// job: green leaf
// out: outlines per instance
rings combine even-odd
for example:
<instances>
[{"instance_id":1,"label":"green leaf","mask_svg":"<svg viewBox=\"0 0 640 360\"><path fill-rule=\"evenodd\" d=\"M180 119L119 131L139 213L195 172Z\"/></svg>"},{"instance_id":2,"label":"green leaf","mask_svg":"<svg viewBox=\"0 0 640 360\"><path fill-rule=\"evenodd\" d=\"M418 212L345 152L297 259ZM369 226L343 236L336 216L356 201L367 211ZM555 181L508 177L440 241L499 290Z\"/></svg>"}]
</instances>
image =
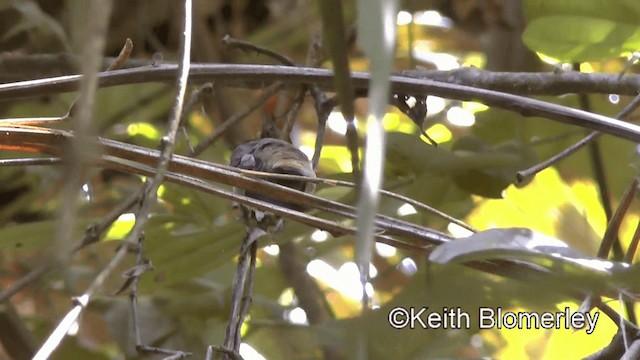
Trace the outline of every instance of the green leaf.
<instances>
[{"instance_id":1,"label":"green leaf","mask_svg":"<svg viewBox=\"0 0 640 360\"><path fill-rule=\"evenodd\" d=\"M515 141L509 141L493 146L474 136L468 136L458 137L451 150L446 149L442 146L436 148L421 141L417 136L401 133L389 133L389 140L388 163L391 172L399 174L419 174L424 172L450 176L452 181L461 188L471 193L487 197L500 198L503 190L508 186L516 181L515 173L520 170L528 168L537 162L537 157L535 153L528 145L519 143Z\"/></svg>"},{"instance_id":2,"label":"green leaf","mask_svg":"<svg viewBox=\"0 0 640 360\"><path fill-rule=\"evenodd\" d=\"M227 225L195 229L189 232L177 230L170 233L161 228L147 230L147 239L145 247L148 258L152 261L155 271L141 278L141 289L145 290L172 285L203 274L216 268L231 260L236 255L242 240L243 228L240 222L233 222Z\"/></svg>"},{"instance_id":3,"label":"green leaf","mask_svg":"<svg viewBox=\"0 0 640 360\"><path fill-rule=\"evenodd\" d=\"M592 275L594 279L611 274L614 271L620 271L626 269L628 265L614 262L583 254L571 248L562 241L525 228L507 228L505 229L492 229L476 233L469 237L452 241L439 246L430 254L429 260L439 264L452 263L462 263L472 261L499 260L509 260L539 265L558 274L565 272Z\"/></svg>"},{"instance_id":4,"label":"green leaf","mask_svg":"<svg viewBox=\"0 0 640 360\"><path fill-rule=\"evenodd\" d=\"M531 49L562 61L568 62L598 60L620 56L623 52L636 51L640 46L640 2L632 0L613 0L605 3L599 0L569 0L565 1L545 0L526 0L525 5L525 14L528 21L528 25L523 34L523 41Z\"/></svg>"},{"instance_id":5,"label":"green leaf","mask_svg":"<svg viewBox=\"0 0 640 360\"><path fill-rule=\"evenodd\" d=\"M640 25L627 23L618 23L610 20L581 16L547 16L531 21L523 34L523 41L531 49L562 61L577 62L600 60L619 56L625 52L631 52L640 48Z\"/></svg>"},{"instance_id":6,"label":"green leaf","mask_svg":"<svg viewBox=\"0 0 640 360\"><path fill-rule=\"evenodd\" d=\"M44 250L54 242L54 237L58 224L58 220L47 220L45 221L33 222L15 225L10 225L6 226L0 230L0 251L6 252L13 251L16 253L27 253L39 250ZM76 220L75 225L74 234L78 237L91 222L87 220Z\"/></svg>"}]
</instances>

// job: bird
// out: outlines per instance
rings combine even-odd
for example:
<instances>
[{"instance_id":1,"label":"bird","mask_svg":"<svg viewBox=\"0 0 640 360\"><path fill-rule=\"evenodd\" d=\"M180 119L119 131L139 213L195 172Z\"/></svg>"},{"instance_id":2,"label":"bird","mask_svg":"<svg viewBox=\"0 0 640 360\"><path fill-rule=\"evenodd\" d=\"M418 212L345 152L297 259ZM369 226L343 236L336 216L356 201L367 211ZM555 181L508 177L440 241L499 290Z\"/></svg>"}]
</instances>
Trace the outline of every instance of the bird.
<instances>
[{"instance_id":1,"label":"bird","mask_svg":"<svg viewBox=\"0 0 640 360\"><path fill-rule=\"evenodd\" d=\"M231 156L229 165L241 169L279 174L296 175L316 178L316 174L311 162L305 154L293 145L285 141L273 138L265 138L247 142L236 147ZM240 205L242 213L247 229L257 227L269 233L279 232L284 224L280 217L268 212ZM299 211L304 211L304 206L288 203L265 194L252 191L246 191L235 188L236 193ZM271 182L308 193L313 193L315 186L314 182L286 179L269 179Z\"/></svg>"}]
</instances>

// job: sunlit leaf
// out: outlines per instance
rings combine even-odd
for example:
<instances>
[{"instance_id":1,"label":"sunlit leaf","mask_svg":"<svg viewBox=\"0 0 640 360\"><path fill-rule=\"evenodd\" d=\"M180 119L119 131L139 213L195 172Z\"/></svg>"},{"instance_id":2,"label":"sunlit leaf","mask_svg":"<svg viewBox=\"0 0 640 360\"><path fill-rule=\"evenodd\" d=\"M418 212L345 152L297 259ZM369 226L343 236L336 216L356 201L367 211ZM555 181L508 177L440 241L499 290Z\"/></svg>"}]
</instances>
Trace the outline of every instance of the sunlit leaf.
<instances>
[{"instance_id":1,"label":"sunlit leaf","mask_svg":"<svg viewBox=\"0 0 640 360\"><path fill-rule=\"evenodd\" d=\"M617 263L586 255L572 249L562 241L525 228L508 228L506 229L491 229L474 234L467 238L459 239L439 246L430 254L429 259L434 262L442 264L447 263L462 263L471 261L494 260L498 259L525 262L540 265L546 269L558 273L570 271L584 273L589 273L595 276L609 275L614 271L620 271L627 268L627 264Z\"/></svg>"}]
</instances>

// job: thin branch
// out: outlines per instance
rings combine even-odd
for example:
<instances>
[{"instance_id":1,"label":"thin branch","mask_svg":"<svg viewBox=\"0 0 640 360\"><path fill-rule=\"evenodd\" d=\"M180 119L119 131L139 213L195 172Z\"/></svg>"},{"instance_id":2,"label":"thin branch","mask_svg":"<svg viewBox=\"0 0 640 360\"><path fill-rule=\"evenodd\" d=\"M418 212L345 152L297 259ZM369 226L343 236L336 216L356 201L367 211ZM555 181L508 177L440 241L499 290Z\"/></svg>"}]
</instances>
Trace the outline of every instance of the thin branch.
<instances>
[{"instance_id":1,"label":"thin branch","mask_svg":"<svg viewBox=\"0 0 640 360\"><path fill-rule=\"evenodd\" d=\"M181 45L180 50L180 61L178 69L177 89L172 110L169 117L168 124L160 144L160 151L157 164L153 178L148 178L144 186L144 197L136 217L136 221L134 226L127 238L128 244L133 244L133 239L138 239L138 247L141 246L139 241L142 237L142 232L148 222L153 207L157 201L157 193L160 186L164 180L175 148L176 138L182 117L190 67L191 42L192 38L192 0L184 0L184 29L180 41ZM138 346L137 349L143 351L151 351L172 355L177 358L187 356L187 353L172 351L169 353L162 351L166 349L160 349ZM128 246L123 246L118 253L122 253ZM136 339L138 344L140 339Z\"/></svg>"},{"instance_id":2,"label":"thin branch","mask_svg":"<svg viewBox=\"0 0 640 360\"><path fill-rule=\"evenodd\" d=\"M92 283L82 296L75 298L75 305L60 322L56 328L49 336L38 352L34 357L34 360L41 359L41 360L48 359L52 352L57 348L72 326L77 322L82 311L84 310L95 293L103 284L123 259L126 253L126 246L123 246L115 255L106 266L96 277Z\"/></svg>"},{"instance_id":3,"label":"thin branch","mask_svg":"<svg viewBox=\"0 0 640 360\"><path fill-rule=\"evenodd\" d=\"M267 181L246 177L219 165L196 159L175 155L172 160L171 169L184 174L233 186L260 193L269 193L289 203L302 204L306 207L319 209L341 215L356 216L353 207L328 200L301 192ZM64 144L63 140L73 135L63 131L28 128L0 128L0 150L5 146L15 149L17 145L24 151L41 151L53 155L57 155L57 149ZM130 162L138 162L150 166L156 163L158 155L158 151L105 139L99 139L100 145L108 157L115 157L108 163L109 167L126 171L140 173L141 169ZM387 224L404 224L407 230L402 232L404 236L420 239L421 235L425 235L424 228L407 222L387 217L381 216ZM440 239L440 233L434 232L431 236ZM149 175L148 171L143 175Z\"/></svg>"},{"instance_id":4,"label":"thin branch","mask_svg":"<svg viewBox=\"0 0 640 360\"><path fill-rule=\"evenodd\" d=\"M242 49L246 51L254 51L258 53L272 58L285 65L290 66L297 66L289 58L285 56L267 48L248 42L232 38L229 34L228 34L223 37L222 42L225 45L231 47L236 47Z\"/></svg>"},{"instance_id":5,"label":"thin branch","mask_svg":"<svg viewBox=\"0 0 640 360\"><path fill-rule=\"evenodd\" d=\"M429 80L483 88L498 91L522 95L560 95L574 93L587 93L614 94L632 96L637 95L640 88L640 74L626 74L620 79L619 74L567 72L553 73L493 72L471 67L465 67L449 71L431 70L412 70L395 72L396 76L421 80ZM78 66L82 61L81 57L76 55L67 53L57 54L32 54L20 56L12 53L0 55L0 83L4 84L23 80L27 78L35 79L76 74ZM150 60L140 59L129 59L123 68L145 68L151 65ZM116 58L104 58L102 68L106 68ZM253 87L260 88L257 82Z\"/></svg>"},{"instance_id":6,"label":"thin branch","mask_svg":"<svg viewBox=\"0 0 640 360\"><path fill-rule=\"evenodd\" d=\"M214 87L212 83L206 83L193 90L187 103L184 107L183 114L180 123L181 126L184 126L184 121L186 120L186 116L191 112L196 105L202 102L204 98L209 97L214 93Z\"/></svg>"},{"instance_id":7,"label":"thin branch","mask_svg":"<svg viewBox=\"0 0 640 360\"><path fill-rule=\"evenodd\" d=\"M640 220L639 220L635 231L626 253L623 261L629 264L631 264L632 263L636 253L638 246L640 242Z\"/></svg>"},{"instance_id":8,"label":"thin branch","mask_svg":"<svg viewBox=\"0 0 640 360\"><path fill-rule=\"evenodd\" d=\"M190 156L196 157L202 153L206 148L210 146L225 133L228 129L237 124L247 117L250 114L261 106L272 96L283 87L284 83L277 82L264 89L259 98L255 102L244 109L228 118L220 125L216 127L214 132L208 136L194 147L190 154Z\"/></svg>"},{"instance_id":9,"label":"thin branch","mask_svg":"<svg viewBox=\"0 0 640 360\"><path fill-rule=\"evenodd\" d=\"M31 158L9 159L0 159L0 167L9 166L26 166L49 165L56 165L61 163L62 159L55 157L48 157L44 158Z\"/></svg>"},{"instance_id":10,"label":"thin branch","mask_svg":"<svg viewBox=\"0 0 640 360\"><path fill-rule=\"evenodd\" d=\"M214 186L205 180L211 181L243 188L256 193L268 193L287 203L303 204L309 208L314 208L354 219L355 213L353 207L333 202L267 181L246 177L211 163L196 159L175 155L172 160L170 170L166 175L168 181L226 199L310 226L324 230L336 236L355 234L356 228L333 220L329 220L237 194ZM376 241L399 248L422 253L426 252L431 246L454 240L451 236L425 227L397 219L381 216L375 220L375 227L381 230L375 233ZM146 176L153 176L155 170L153 166L157 161L158 151L105 139L98 139L105 154L100 162L95 165L129 173L133 173ZM72 135L66 131L28 128L0 128L0 149L7 146L13 149L19 147L25 151L43 151L55 156L64 143L64 139ZM512 278L519 278L527 274L537 273L535 269L502 261L469 264L474 268ZM618 296L606 293L605 296Z\"/></svg>"},{"instance_id":11,"label":"thin branch","mask_svg":"<svg viewBox=\"0 0 640 360\"><path fill-rule=\"evenodd\" d=\"M541 171L572 154L586 145L597 139L603 133L599 131L593 131L585 137L552 157L528 169L516 172L516 177L518 182L522 182L525 179L536 174ZM634 99L621 110L615 117L615 119L624 119L636 109L640 104L640 95L637 95Z\"/></svg>"},{"instance_id":12,"label":"thin branch","mask_svg":"<svg viewBox=\"0 0 640 360\"><path fill-rule=\"evenodd\" d=\"M258 239L267 233L258 227L254 227L248 230L242 243L237 266L232 283L232 289L231 308L226 330L226 335L223 347L237 353L240 345L240 330L248 309L248 305L243 299L250 299L253 280L253 272L255 268L255 252ZM250 275L251 281L247 280Z\"/></svg>"},{"instance_id":13,"label":"thin branch","mask_svg":"<svg viewBox=\"0 0 640 360\"><path fill-rule=\"evenodd\" d=\"M297 175L282 174L278 174L242 169L238 169L238 172L259 178L270 179L278 179L302 181L318 183L333 186L340 186L353 188L357 187L355 183L346 181L317 177L309 177ZM443 219L456 224L472 232L477 232L477 230L462 221L428 205L416 200L384 189L380 189L380 193L384 196L408 203L413 206L426 211Z\"/></svg>"},{"instance_id":14,"label":"thin branch","mask_svg":"<svg viewBox=\"0 0 640 360\"><path fill-rule=\"evenodd\" d=\"M620 203L607 226L603 239L598 251L597 256L601 258L606 259L616 237L622 221L633 200L638 189L638 181L635 177L629 185L625 193L622 197Z\"/></svg>"},{"instance_id":15,"label":"thin branch","mask_svg":"<svg viewBox=\"0 0 640 360\"><path fill-rule=\"evenodd\" d=\"M611 222L613 215L612 202L605 170L600 147L597 141L591 141L588 146L589 156L591 163L594 177L597 183L601 202L606 216L607 222ZM622 249L617 232L612 240L613 259L617 261L621 260L623 256ZM591 112L592 111L590 102L587 94L579 94L580 109Z\"/></svg>"},{"instance_id":16,"label":"thin branch","mask_svg":"<svg viewBox=\"0 0 640 360\"><path fill-rule=\"evenodd\" d=\"M254 241L249 248L249 255L250 259L244 292L240 306L241 307L238 322L239 325L236 329L234 345L239 349L241 342L241 326L244 322L244 320L248 314L252 301L252 292L255 280L255 273L257 257L257 241Z\"/></svg>"},{"instance_id":17,"label":"thin branch","mask_svg":"<svg viewBox=\"0 0 640 360\"><path fill-rule=\"evenodd\" d=\"M147 353L168 355L172 358L178 359L191 356L191 353L182 351L151 346L143 344L141 338L140 323L140 317L138 313L138 287L140 276L153 268L150 262L144 258L144 236L141 236L137 244L136 253L136 265L123 274L128 279L121 290L123 290L129 283L131 287L129 296L131 303L136 350L141 353Z\"/></svg>"},{"instance_id":18,"label":"thin branch","mask_svg":"<svg viewBox=\"0 0 640 360\"><path fill-rule=\"evenodd\" d=\"M299 108L304 99L305 94L307 90L313 95L317 117L318 127L316 138L315 150L312 162L314 170L316 168L319 161L322 146L323 142L327 119L330 113L337 104L328 104L326 94L315 84L303 84L287 116L287 121L281 135L281 139L285 139L289 138ZM228 34L222 39L226 45L240 48L245 50L254 51L270 57L278 61L287 66L297 66L289 58L272 50L247 42L231 38ZM306 66L317 67L321 64L323 58L319 53L321 52L320 37L316 34L313 39L307 55Z\"/></svg>"},{"instance_id":19,"label":"thin branch","mask_svg":"<svg viewBox=\"0 0 640 360\"><path fill-rule=\"evenodd\" d=\"M426 94L461 100L476 100L491 106L507 109L526 116L538 116L607 133L640 143L640 127L605 116L590 113L560 105L535 99L469 86L465 86L435 81L396 76L391 76L392 92L401 93ZM196 64L191 66L191 80L198 82L215 81L219 84L240 85L260 88L265 82L280 81L288 83L313 83L324 89L332 89L333 74L330 70L311 68L256 65ZM31 97L76 90L81 77L80 74L60 77L4 84L0 84L0 99L5 101L18 98ZM161 66L119 70L99 73L100 86L105 87L127 84L154 82L160 81L165 82L174 79L177 69L176 65L159 65ZM356 91L366 91L369 85L369 73L351 72L351 78ZM636 81L634 90L640 88L640 75ZM600 79L602 75L587 74ZM622 80L630 81L631 75Z\"/></svg>"}]
</instances>

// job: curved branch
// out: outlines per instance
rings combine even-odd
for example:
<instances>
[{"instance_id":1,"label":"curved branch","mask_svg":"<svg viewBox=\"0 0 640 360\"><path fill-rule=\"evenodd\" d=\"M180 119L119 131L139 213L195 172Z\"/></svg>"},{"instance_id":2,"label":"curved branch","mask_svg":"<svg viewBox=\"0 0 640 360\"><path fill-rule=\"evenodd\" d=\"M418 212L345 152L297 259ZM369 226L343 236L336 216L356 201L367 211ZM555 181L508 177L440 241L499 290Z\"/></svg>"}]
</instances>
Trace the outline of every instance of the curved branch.
<instances>
[{"instance_id":1,"label":"curved branch","mask_svg":"<svg viewBox=\"0 0 640 360\"><path fill-rule=\"evenodd\" d=\"M565 123L603 132L640 143L640 127L613 118L543 101L491 90L430 80L395 75L391 77L392 91L405 94L437 95L441 97L462 100L474 100L516 112L526 116L539 116ZM266 82L281 81L288 83L313 83L324 89L332 89L333 73L325 69L264 65L198 64L194 64L190 72L190 80L198 82L214 81L234 86L259 87ZM60 77L4 84L0 84L0 99L5 100L29 97L72 91L77 89L81 75L70 75ZM99 73L100 86L105 87L137 83L174 81L177 69L177 65L161 65ZM368 73L352 72L353 86L360 95L368 89L370 77ZM640 76L628 76L619 81L629 85L627 91L636 94L640 88ZM594 74L575 75L570 73L549 75L559 79L575 79L592 77L596 79L606 78L610 75Z\"/></svg>"}]
</instances>

